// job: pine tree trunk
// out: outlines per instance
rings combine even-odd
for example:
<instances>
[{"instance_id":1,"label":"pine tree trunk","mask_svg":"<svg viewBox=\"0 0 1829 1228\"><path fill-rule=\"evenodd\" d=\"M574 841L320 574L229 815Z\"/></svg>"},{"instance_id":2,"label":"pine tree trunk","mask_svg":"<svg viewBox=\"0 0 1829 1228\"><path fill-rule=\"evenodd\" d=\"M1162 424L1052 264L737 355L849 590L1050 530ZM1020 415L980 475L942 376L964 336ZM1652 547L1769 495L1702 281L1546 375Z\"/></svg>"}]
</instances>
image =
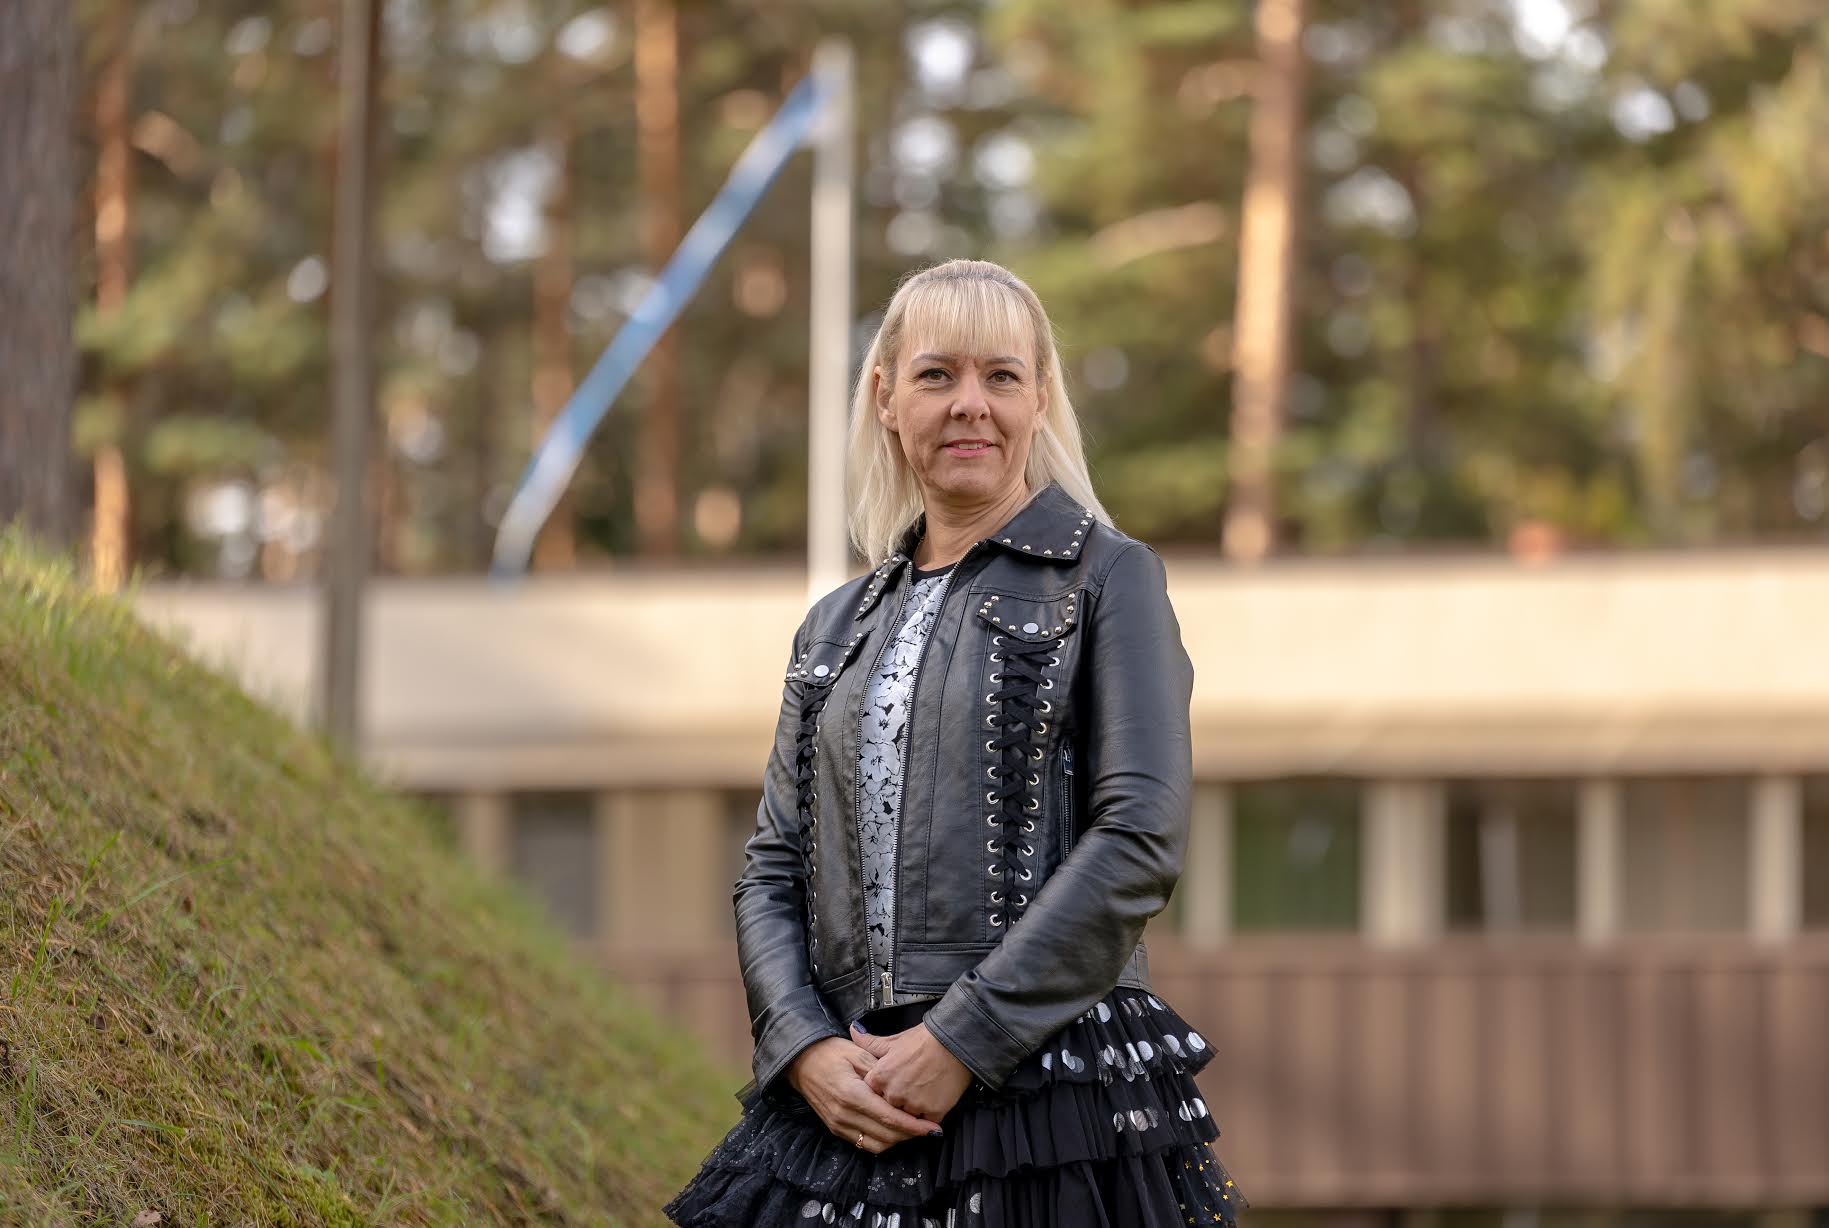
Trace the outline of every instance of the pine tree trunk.
<instances>
[{"instance_id":1,"label":"pine tree trunk","mask_svg":"<svg viewBox=\"0 0 1829 1228\"><path fill-rule=\"evenodd\" d=\"M469 320L467 325L479 339L477 364L464 401L470 419L462 472L464 497L457 501L459 512L456 531L460 568L470 570L487 570L492 560L493 530L497 520L491 501L497 498L498 439L495 433L500 399L500 353L505 343L498 322L490 315Z\"/></svg>"},{"instance_id":2,"label":"pine tree trunk","mask_svg":"<svg viewBox=\"0 0 1829 1228\"><path fill-rule=\"evenodd\" d=\"M115 312L124 304L134 275L132 239L133 159L130 137L132 118L132 37L134 9L118 2L111 15L109 59L101 74L95 98L97 152L95 202L96 309L99 316ZM101 443L95 454L91 562L94 584L102 592L115 592L125 581L131 562L131 509L124 439L132 432L131 423L123 417L121 436ZM131 415L134 396L132 388L117 387L111 391Z\"/></svg>"},{"instance_id":3,"label":"pine tree trunk","mask_svg":"<svg viewBox=\"0 0 1829 1228\"><path fill-rule=\"evenodd\" d=\"M13 0L0 6L0 185L0 321L0 519L0 523L21 520L28 529L54 545L67 545L72 535L70 421L75 379L73 301L76 174L74 168L76 37L72 7L66 0Z\"/></svg>"},{"instance_id":4,"label":"pine tree trunk","mask_svg":"<svg viewBox=\"0 0 1829 1228\"><path fill-rule=\"evenodd\" d=\"M681 235L681 167L678 92L678 26L673 0L637 0L635 23L636 108L639 133L640 180L645 207L644 246L649 267L657 276L678 245ZM645 364L649 393L635 481L634 510L642 553L652 556L675 556L678 548L678 495L683 403L678 322L660 338Z\"/></svg>"},{"instance_id":5,"label":"pine tree trunk","mask_svg":"<svg viewBox=\"0 0 1829 1228\"><path fill-rule=\"evenodd\" d=\"M1250 162L1242 226L1236 326L1235 380L1229 458L1229 491L1223 537L1224 554L1230 559L1248 561L1267 557L1276 547L1275 454L1282 430L1289 377L1295 253L1304 127L1303 102L1307 73L1301 38L1305 23L1303 0L1258 0L1256 19L1259 56L1250 132Z\"/></svg>"},{"instance_id":6,"label":"pine tree trunk","mask_svg":"<svg viewBox=\"0 0 1829 1228\"><path fill-rule=\"evenodd\" d=\"M573 391L569 310L574 281L572 252L573 232L572 186L573 174L573 126L569 113L562 109L549 120L547 138L557 160L557 184L546 211L545 246L534 271L533 398L535 414L534 447L539 443ZM536 539L532 554L535 571L572 570L577 562L574 503L569 491L561 495Z\"/></svg>"}]
</instances>

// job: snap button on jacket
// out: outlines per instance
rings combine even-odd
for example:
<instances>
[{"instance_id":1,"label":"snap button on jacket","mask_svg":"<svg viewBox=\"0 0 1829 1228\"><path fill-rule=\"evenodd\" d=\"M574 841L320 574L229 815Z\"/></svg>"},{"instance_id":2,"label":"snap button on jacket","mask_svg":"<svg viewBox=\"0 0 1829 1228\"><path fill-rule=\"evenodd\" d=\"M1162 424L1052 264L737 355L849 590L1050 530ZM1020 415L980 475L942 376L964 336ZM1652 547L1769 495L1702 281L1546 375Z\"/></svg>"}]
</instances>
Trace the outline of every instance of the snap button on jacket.
<instances>
[{"instance_id":1,"label":"snap button on jacket","mask_svg":"<svg viewBox=\"0 0 1829 1228\"><path fill-rule=\"evenodd\" d=\"M739 1099L768 1088L797 1054L878 1006L929 999L924 1025L987 1087L997 1088L1022 1059L1118 984L1150 990L1143 925L1165 907L1182 869L1192 789L1189 717L1193 672L1167 592L1165 567L1155 549L1095 519L1056 482L1050 482L994 533L973 544L949 573L938 616L923 647L908 708L892 932L874 940L866 928L857 817L857 762L867 681L907 595L924 517L917 518L882 565L819 598L794 634L757 820L733 894L739 959L755 1045L752 1077ZM872 976L872 941L889 972Z\"/></svg>"}]
</instances>

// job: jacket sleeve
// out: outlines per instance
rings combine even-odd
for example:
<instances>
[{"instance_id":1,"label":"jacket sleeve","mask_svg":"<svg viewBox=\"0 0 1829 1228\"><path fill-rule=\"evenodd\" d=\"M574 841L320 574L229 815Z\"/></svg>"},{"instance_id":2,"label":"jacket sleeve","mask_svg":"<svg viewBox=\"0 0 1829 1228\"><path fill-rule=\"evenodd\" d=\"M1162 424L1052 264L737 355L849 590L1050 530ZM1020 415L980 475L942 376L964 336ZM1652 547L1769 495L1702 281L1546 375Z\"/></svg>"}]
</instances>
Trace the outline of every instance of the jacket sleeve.
<instances>
[{"instance_id":1,"label":"jacket sleeve","mask_svg":"<svg viewBox=\"0 0 1829 1228\"><path fill-rule=\"evenodd\" d=\"M1153 546L1134 541L1122 550L1108 570L1083 633L1083 728L1090 822L1083 836L991 951L955 981L924 1017L930 1032L986 1085L996 1089L1025 1056L1112 990L1151 917L1163 910L1180 875L1187 842L1192 786L1190 712L1193 672L1167 592L1165 566Z\"/></svg>"},{"instance_id":2,"label":"jacket sleeve","mask_svg":"<svg viewBox=\"0 0 1829 1228\"><path fill-rule=\"evenodd\" d=\"M754 1041L753 1078L736 1095L746 1102L759 1091L766 1092L794 1057L820 1038L846 1035L814 983L809 957L805 919L805 865L800 839L795 754L801 716L798 686L785 682L772 751L766 766L756 828L746 843L743 868L733 887L736 940ZM789 661L799 658L808 624L804 620L793 640Z\"/></svg>"}]
</instances>

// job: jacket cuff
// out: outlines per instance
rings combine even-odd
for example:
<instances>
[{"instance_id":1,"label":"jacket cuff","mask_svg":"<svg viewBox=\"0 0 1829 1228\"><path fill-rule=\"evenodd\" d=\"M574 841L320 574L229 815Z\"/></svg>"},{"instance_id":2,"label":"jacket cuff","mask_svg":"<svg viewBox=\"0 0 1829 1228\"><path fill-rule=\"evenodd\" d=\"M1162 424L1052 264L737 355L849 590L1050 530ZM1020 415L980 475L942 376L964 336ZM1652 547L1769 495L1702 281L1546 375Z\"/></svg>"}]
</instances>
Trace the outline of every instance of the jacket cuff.
<instances>
[{"instance_id":1,"label":"jacket cuff","mask_svg":"<svg viewBox=\"0 0 1829 1228\"><path fill-rule=\"evenodd\" d=\"M795 1057L815 1042L829 1036L845 1036L845 1032L832 1017L816 987L807 984L770 1008L768 1022L756 1040L752 1062L754 1080L738 1094L740 1099L749 1099L746 1093L757 1092L766 1093Z\"/></svg>"},{"instance_id":2,"label":"jacket cuff","mask_svg":"<svg viewBox=\"0 0 1829 1228\"><path fill-rule=\"evenodd\" d=\"M939 1042L971 1071L974 1076L990 1090L998 1089L1029 1051L981 1007L965 986L972 973L968 972L953 982L946 992L924 1015L922 1021Z\"/></svg>"}]
</instances>

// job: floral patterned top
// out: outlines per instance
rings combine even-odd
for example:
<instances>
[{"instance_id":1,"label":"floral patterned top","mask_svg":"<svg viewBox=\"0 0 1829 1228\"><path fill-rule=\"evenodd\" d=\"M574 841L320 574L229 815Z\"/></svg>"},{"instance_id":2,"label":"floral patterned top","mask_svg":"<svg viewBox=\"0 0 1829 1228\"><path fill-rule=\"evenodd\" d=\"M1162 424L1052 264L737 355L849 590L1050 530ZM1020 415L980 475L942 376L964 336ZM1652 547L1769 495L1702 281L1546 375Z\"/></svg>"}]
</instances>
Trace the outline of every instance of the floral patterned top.
<instances>
[{"instance_id":1,"label":"floral patterned top","mask_svg":"<svg viewBox=\"0 0 1829 1228\"><path fill-rule=\"evenodd\" d=\"M889 940L893 929L895 848L903 779L906 711L922 647L938 615L951 564L930 570L915 569L901 620L867 688L859 764L860 830L866 916L876 979L889 967Z\"/></svg>"}]
</instances>

